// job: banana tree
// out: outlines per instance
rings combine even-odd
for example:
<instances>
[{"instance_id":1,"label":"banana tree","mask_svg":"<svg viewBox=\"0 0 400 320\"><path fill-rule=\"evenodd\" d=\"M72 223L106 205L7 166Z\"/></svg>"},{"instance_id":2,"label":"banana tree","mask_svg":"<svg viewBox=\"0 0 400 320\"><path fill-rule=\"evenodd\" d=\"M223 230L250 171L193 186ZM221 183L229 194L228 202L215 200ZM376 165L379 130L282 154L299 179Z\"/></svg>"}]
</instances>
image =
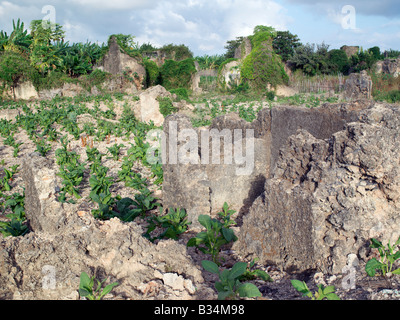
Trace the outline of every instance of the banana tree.
<instances>
[{"instance_id":1,"label":"banana tree","mask_svg":"<svg viewBox=\"0 0 400 320\"><path fill-rule=\"evenodd\" d=\"M24 27L24 23L18 19L16 24L13 19L13 30L9 37L6 32L2 31L0 33L0 51L9 51L21 54L27 55L29 51L29 48L32 42L32 37L28 33L28 32Z\"/></svg>"}]
</instances>

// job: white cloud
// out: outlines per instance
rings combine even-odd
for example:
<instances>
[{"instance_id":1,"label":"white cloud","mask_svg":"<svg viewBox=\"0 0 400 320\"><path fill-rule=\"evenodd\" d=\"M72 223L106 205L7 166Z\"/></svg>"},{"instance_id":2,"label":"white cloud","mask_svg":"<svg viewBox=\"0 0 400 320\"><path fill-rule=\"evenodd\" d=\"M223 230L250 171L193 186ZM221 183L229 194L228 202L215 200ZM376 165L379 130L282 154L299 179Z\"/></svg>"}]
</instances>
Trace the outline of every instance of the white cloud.
<instances>
[{"instance_id":1,"label":"white cloud","mask_svg":"<svg viewBox=\"0 0 400 320\"><path fill-rule=\"evenodd\" d=\"M155 4L156 0L152 2L144 0L111 0L113 1L107 0L68 0L68 2L72 4L76 4L80 6L89 7L94 10L124 10L139 9L149 7Z\"/></svg>"},{"instance_id":2,"label":"white cloud","mask_svg":"<svg viewBox=\"0 0 400 320\"><path fill-rule=\"evenodd\" d=\"M132 11L131 20L136 23L134 30L139 41L143 39L154 44L181 43L188 45L197 54L215 54L215 50L224 54L226 41L234 39L239 36L247 36L252 34L256 25L267 25L272 26L279 30L285 29L287 23L290 19L286 14L285 9L274 1L248 0L203 0L200 4L199 0L161 1L156 7L138 12Z\"/></svg>"},{"instance_id":3,"label":"white cloud","mask_svg":"<svg viewBox=\"0 0 400 320\"><path fill-rule=\"evenodd\" d=\"M228 29L228 35L231 39L237 36L246 36L252 34L255 26L262 25L271 26L278 30L282 30L287 27L287 23L292 20L285 14L285 9L279 4L273 1L247 0L248 1L235 0L232 5L226 11L225 16L224 27Z\"/></svg>"}]
</instances>

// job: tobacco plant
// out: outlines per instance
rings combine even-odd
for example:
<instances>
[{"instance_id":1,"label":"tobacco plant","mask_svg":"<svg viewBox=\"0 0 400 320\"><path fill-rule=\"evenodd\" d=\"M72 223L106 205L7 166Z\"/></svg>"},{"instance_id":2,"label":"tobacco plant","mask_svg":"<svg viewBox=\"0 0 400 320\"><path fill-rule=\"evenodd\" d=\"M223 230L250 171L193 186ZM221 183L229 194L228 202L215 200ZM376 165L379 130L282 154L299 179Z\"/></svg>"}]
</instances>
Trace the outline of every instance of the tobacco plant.
<instances>
[{"instance_id":1,"label":"tobacco plant","mask_svg":"<svg viewBox=\"0 0 400 320\"><path fill-rule=\"evenodd\" d=\"M107 147L108 151L110 152L111 156L110 158L116 161L120 160L119 159L120 149L124 147L124 145L122 144L114 144L113 146L109 147Z\"/></svg>"},{"instance_id":2,"label":"tobacco plant","mask_svg":"<svg viewBox=\"0 0 400 320\"><path fill-rule=\"evenodd\" d=\"M310 298L312 300L325 300L323 299L332 300L340 300L340 299L335 293L335 287L333 286L329 286L325 287L321 284L318 285L318 289L314 294L310 291L308 287L304 281L295 280L291 280L291 282L294 288L305 296Z\"/></svg>"},{"instance_id":3,"label":"tobacco plant","mask_svg":"<svg viewBox=\"0 0 400 320\"><path fill-rule=\"evenodd\" d=\"M384 277L388 274L400 274L400 268L393 270L393 266L396 260L400 259L400 249L395 252L395 248L400 245L400 236L397 241L392 246L389 240L386 246L386 248L381 242L376 239L372 238L371 241L371 248L377 248L380 256L380 262L375 258L373 258L366 263L365 269L368 275L372 277L375 276L377 269L381 272Z\"/></svg>"},{"instance_id":4,"label":"tobacco plant","mask_svg":"<svg viewBox=\"0 0 400 320\"><path fill-rule=\"evenodd\" d=\"M186 210L177 208L178 209L170 208L167 214L163 216L151 216L148 220L149 225L147 227L147 231L143 235L148 239L153 242L157 239L162 239L167 238L177 240L180 235L188 230L188 226L192 223L187 221L187 215ZM157 237L152 237L151 233L158 228L163 229L163 230Z\"/></svg>"},{"instance_id":5,"label":"tobacco plant","mask_svg":"<svg viewBox=\"0 0 400 320\"><path fill-rule=\"evenodd\" d=\"M225 269L221 272L217 264L212 261L202 260L202 265L205 270L218 275L220 280L215 283L215 287L218 293L218 300L230 300L240 298L251 298L258 297L262 296L258 288L254 284L250 283L242 283L240 280L241 276L246 272L247 263L243 262L239 262L235 263L231 269Z\"/></svg>"},{"instance_id":6,"label":"tobacco plant","mask_svg":"<svg viewBox=\"0 0 400 320\"><path fill-rule=\"evenodd\" d=\"M100 300L106 295L111 292L114 287L120 284L116 282L110 284L103 288L103 284L107 281L107 278L100 282L100 281L95 278L95 276L89 278L88 273L82 272L80 278L79 293L80 297L88 298L86 299L91 300ZM96 280L97 286L94 285Z\"/></svg>"},{"instance_id":7,"label":"tobacco plant","mask_svg":"<svg viewBox=\"0 0 400 320\"><path fill-rule=\"evenodd\" d=\"M188 247L197 247L201 251L206 254L210 254L214 263L220 264L219 259L219 253L222 246L237 240L237 238L233 230L224 226L224 223L216 219L211 218L209 215L200 215L198 218L199 223L204 227L205 227L206 231L199 232L196 236L190 239L187 244Z\"/></svg>"},{"instance_id":8,"label":"tobacco plant","mask_svg":"<svg viewBox=\"0 0 400 320\"><path fill-rule=\"evenodd\" d=\"M9 208L12 212L6 215L9 221L0 221L0 231L4 237L13 236L18 236L25 235L29 230L26 224L25 209L24 211L25 194L15 193L10 196L4 196L6 200L4 204L5 209ZM0 197L2 197L1 193Z\"/></svg>"},{"instance_id":9,"label":"tobacco plant","mask_svg":"<svg viewBox=\"0 0 400 320\"><path fill-rule=\"evenodd\" d=\"M273 282L271 281L273 281L269 274L263 270L254 268L255 264L258 260L258 258L254 258L248 265L244 273L240 276L239 280L253 280L257 278L259 278L265 281Z\"/></svg>"}]
</instances>

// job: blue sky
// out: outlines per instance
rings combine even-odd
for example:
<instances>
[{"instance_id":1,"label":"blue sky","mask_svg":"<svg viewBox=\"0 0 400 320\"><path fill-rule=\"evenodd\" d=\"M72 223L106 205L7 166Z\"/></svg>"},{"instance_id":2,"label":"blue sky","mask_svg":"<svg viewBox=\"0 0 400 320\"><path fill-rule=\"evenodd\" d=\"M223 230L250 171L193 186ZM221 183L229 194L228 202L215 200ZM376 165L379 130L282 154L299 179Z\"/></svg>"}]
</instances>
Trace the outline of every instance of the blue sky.
<instances>
[{"instance_id":1,"label":"blue sky","mask_svg":"<svg viewBox=\"0 0 400 320\"><path fill-rule=\"evenodd\" d=\"M250 35L255 25L268 25L280 30L287 30L298 35L302 43L326 43L332 48L339 48L343 45L357 45L367 48L378 46L383 50L390 48L400 50L400 2L396 0L369 1L365 0L332 1L324 0L315 1L307 0L157 0L150 1L142 0L42 0L31 1L25 0L4 1L0 0L0 29L11 32L12 19L22 18L27 27L31 20L49 16L64 27L69 42L105 42L110 34L117 33L132 34L140 44L149 42L156 46L172 43L187 45L195 55L211 54L224 54L226 41L234 39L238 36ZM349 11L341 11L345 5L350 5L355 11L354 15ZM47 11L50 5L51 11Z\"/></svg>"}]
</instances>

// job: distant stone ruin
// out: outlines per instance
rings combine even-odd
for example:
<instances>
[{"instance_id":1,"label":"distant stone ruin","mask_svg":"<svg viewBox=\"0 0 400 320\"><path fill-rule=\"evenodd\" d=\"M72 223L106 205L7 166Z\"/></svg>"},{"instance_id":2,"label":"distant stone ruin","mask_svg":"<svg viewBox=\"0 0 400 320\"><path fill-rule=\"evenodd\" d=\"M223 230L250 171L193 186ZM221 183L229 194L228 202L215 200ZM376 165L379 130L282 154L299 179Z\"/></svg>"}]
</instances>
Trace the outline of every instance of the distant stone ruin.
<instances>
[{"instance_id":1,"label":"distant stone ruin","mask_svg":"<svg viewBox=\"0 0 400 320\"><path fill-rule=\"evenodd\" d=\"M142 89L144 85L144 80L146 76L146 70L143 64L135 58L131 57L122 51L116 40L115 36L112 36L109 41L109 50L102 59L96 67L97 68L114 75L121 74L129 74L134 80L136 86L138 90Z\"/></svg>"}]
</instances>

